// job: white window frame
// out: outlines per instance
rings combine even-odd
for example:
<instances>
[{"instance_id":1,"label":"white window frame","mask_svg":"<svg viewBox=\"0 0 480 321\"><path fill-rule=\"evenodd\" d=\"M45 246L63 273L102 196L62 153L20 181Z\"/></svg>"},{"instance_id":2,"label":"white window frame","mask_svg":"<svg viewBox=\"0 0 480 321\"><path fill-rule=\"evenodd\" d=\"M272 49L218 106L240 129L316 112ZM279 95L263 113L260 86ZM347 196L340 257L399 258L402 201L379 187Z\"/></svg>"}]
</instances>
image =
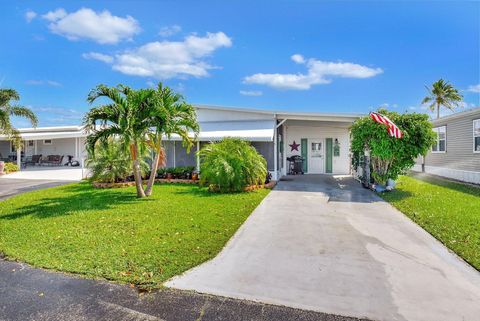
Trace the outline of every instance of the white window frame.
<instances>
[{"instance_id":1,"label":"white window frame","mask_svg":"<svg viewBox=\"0 0 480 321\"><path fill-rule=\"evenodd\" d=\"M472 122L472 129L473 139L472 143L473 153L480 153L480 150L477 151L475 148L475 139L476 137L480 137L480 135L475 135L475 123L479 122L478 123L479 128L480 126L480 119L474 119Z\"/></svg>"},{"instance_id":2,"label":"white window frame","mask_svg":"<svg viewBox=\"0 0 480 321\"><path fill-rule=\"evenodd\" d=\"M47 139L43 140L43 145L52 145L52 140L50 139ZM46 142L49 141L48 143Z\"/></svg>"},{"instance_id":3,"label":"white window frame","mask_svg":"<svg viewBox=\"0 0 480 321\"><path fill-rule=\"evenodd\" d=\"M433 149L433 145L431 151L433 153L446 153L447 149L447 127L445 124L444 126L440 126L433 128L433 130L436 134L436 143L437 149L435 152ZM439 150L440 148L439 129L442 129L440 128L444 128L445 136L445 140L444 138L445 144L445 150L441 151Z\"/></svg>"}]
</instances>

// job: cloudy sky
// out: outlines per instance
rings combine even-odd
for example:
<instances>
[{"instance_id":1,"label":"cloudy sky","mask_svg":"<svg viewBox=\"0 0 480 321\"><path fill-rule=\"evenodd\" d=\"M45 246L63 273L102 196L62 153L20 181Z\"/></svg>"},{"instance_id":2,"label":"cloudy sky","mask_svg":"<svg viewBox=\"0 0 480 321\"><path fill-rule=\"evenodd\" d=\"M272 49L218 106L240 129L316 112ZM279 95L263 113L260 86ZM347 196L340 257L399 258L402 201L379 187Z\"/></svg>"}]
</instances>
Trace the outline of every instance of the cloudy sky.
<instances>
[{"instance_id":1,"label":"cloudy sky","mask_svg":"<svg viewBox=\"0 0 480 321\"><path fill-rule=\"evenodd\" d=\"M94 1L23 1L2 3L0 14L0 88L10 87L18 90L22 98L21 103L32 108L39 115L41 126L79 124L83 113L89 108L86 97L90 89L99 84L115 85L121 83L137 88L152 86L161 81L180 92L192 103L284 110L331 112L366 112L381 106L402 112L425 111L419 104L426 92L425 86L441 78L447 79L463 92L465 109L480 105L480 2L428 1L382 2L258 1ZM17 126L29 125L18 119Z\"/></svg>"}]
</instances>

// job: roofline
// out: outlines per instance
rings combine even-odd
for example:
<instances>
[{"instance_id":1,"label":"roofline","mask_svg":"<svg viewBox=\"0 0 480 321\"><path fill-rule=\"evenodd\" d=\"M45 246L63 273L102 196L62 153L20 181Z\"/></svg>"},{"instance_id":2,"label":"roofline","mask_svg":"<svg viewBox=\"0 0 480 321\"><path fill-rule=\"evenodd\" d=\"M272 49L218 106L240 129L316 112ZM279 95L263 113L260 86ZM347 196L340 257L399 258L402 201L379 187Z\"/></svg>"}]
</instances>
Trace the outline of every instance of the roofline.
<instances>
[{"instance_id":1,"label":"roofline","mask_svg":"<svg viewBox=\"0 0 480 321\"><path fill-rule=\"evenodd\" d=\"M432 125L433 124L442 123L442 122L471 115L471 114L480 113L480 107L475 107L473 108L452 114L447 116L439 117L441 118L431 120Z\"/></svg>"},{"instance_id":2,"label":"roofline","mask_svg":"<svg viewBox=\"0 0 480 321\"><path fill-rule=\"evenodd\" d=\"M48 126L50 127L45 127L25 128L17 128L20 133L41 132L45 132L52 131L54 132L59 131L83 131L84 127L82 126Z\"/></svg>"},{"instance_id":3,"label":"roofline","mask_svg":"<svg viewBox=\"0 0 480 321\"><path fill-rule=\"evenodd\" d=\"M362 117L366 115L365 113L339 113L317 112L297 112L281 110L272 110L258 109L239 107L221 106L213 105L209 105L195 104L193 105L195 108L206 109L219 110L226 111L230 111L247 112L265 114L275 116L287 116L289 115L301 117L306 117L310 116L315 117L330 117L353 118L358 118Z\"/></svg>"}]
</instances>

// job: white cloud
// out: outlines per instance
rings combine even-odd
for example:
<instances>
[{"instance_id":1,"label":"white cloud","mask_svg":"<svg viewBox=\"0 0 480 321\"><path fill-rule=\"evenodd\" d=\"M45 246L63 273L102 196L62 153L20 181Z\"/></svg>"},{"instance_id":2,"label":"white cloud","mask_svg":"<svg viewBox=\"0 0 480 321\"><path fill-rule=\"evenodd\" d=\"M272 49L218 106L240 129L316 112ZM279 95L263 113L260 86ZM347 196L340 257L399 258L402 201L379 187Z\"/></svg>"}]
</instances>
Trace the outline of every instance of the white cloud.
<instances>
[{"instance_id":1,"label":"white cloud","mask_svg":"<svg viewBox=\"0 0 480 321\"><path fill-rule=\"evenodd\" d=\"M182 41L172 41L150 42L140 47L117 54L113 59L112 65L112 69L128 75L148 77L159 79L196 77L203 77L207 76L210 69L218 68L207 63L205 59L218 49L224 47L231 47L232 41L227 35L222 32L208 33L203 37L195 35L188 36Z\"/></svg>"},{"instance_id":2,"label":"white cloud","mask_svg":"<svg viewBox=\"0 0 480 321\"><path fill-rule=\"evenodd\" d=\"M384 71L380 68L373 68L349 62L334 62L322 61L311 58L307 60L298 53L290 57L295 62L299 64L305 64L307 68L307 73L287 74L274 73L272 74L258 73L244 78L244 83L249 84L260 84L269 86L278 89L309 90L312 85L321 84L327 84L332 81L331 77L354 78L369 78L378 75Z\"/></svg>"},{"instance_id":3,"label":"white cloud","mask_svg":"<svg viewBox=\"0 0 480 321\"><path fill-rule=\"evenodd\" d=\"M69 13L61 8L54 11L51 11L41 17L50 21L49 28L53 33L63 36L70 40L89 39L101 44L115 44L123 40L128 40L141 31L138 23L131 15L124 18L112 15L109 11L105 10L98 13L88 8L82 8L75 12Z\"/></svg>"},{"instance_id":4,"label":"white cloud","mask_svg":"<svg viewBox=\"0 0 480 321\"><path fill-rule=\"evenodd\" d=\"M295 54L291 56L291 59L295 62L299 64L301 64L305 63L305 59L302 55L298 54Z\"/></svg>"},{"instance_id":5,"label":"white cloud","mask_svg":"<svg viewBox=\"0 0 480 321\"><path fill-rule=\"evenodd\" d=\"M31 10L28 10L25 14L25 18L28 23L30 23L37 15L37 13Z\"/></svg>"},{"instance_id":6,"label":"white cloud","mask_svg":"<svg viewBox=\"0 0 480 321\"><path fill-rule=\"evenodd\" d=\"M109 55L104 54L95 52L91 52L87 53L83 53L82 56L85 59L89 59L97 60L101 61L105 63L112 63L113 61L113 57Z\"/></svg>"},{"instance_id":7,"label":"white cloud","mask_svg":"<svg viewBox=\"0 0 480 321\"><path fill-rule=\"evenodd\" d=\"M382 103L384 104L382 104L378 107L387 109L391 108L389 109L393 108L397 108L398 106L398 104Z\"/></svg>"},{"instance_id":8,"label":"white cloud","mask_svg":"<svg viewBox=\"0 0 480 321\"><path fill-rule=\"evenodd\" d=\"M173 25L171 26L166 26L161 28L159 32L159 35L163 37L168 37L178 33L181 31L181 27L178 25Z\"/></svg>"},{"instance_id":9,"label":"white cloud","mask_svg":"<svg viewBox=\"0 0 480 321\"><path fill-rule=\"evenodd\" d=\"M40 122L42 126L54 126L70 124L80 124L84 115L84 112L70 108L59 107L29 106L30 109L36 113L39 118Z\"/></svg>"},{"instance_id":10,"label":"white cloud","mask_svg":"<svg viewBox=\"0 0 480 321\"><path fill-rule=\"evenodd\" d=\"M263 94L263 92L261 91L250 91L240 90L240 94L246 96L262 96Z\"/></svg>"},{"instance_id":11,"label":"white cloud","mask_svg":"<svg viewBox=\"0 0 480 321\"><path fill-rule=\"evenodd\" d=\"M476 93L480 93L480 84L476 84L478 85L472 85L468 87L467 91Z\"/></svg>"},{"instance_id":12,"label":"white cloud","mask_svg":"<svg viewBox=\"0 0 480 321\"><path fill-rule=\"evenodd\" d=\"M26 83L28 85L35 85L33 86L42 85L46 85L56 87L61 87L62 85L62 84L56 81L50 80L37 80L33 79L31 80L27 80Z\"/></svg>"}]
</instances>

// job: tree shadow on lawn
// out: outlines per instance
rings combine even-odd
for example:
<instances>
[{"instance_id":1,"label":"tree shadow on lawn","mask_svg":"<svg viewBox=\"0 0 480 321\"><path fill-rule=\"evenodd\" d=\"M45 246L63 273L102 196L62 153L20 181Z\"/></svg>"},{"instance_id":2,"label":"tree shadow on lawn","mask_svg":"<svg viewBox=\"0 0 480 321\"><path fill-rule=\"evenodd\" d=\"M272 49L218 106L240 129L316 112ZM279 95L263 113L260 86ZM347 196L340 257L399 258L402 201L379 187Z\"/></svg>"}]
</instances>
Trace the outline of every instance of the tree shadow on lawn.
<instances>
[{"instance_id":1,"label":"tree shadow on lawn","mask_svg":"<svg viewBox=\"0 0 480 321\"><path fill-rule=\"evenodd\" d=\"M441 187L453 190L454 191L480 197L480 186L472 185L474 184L465 183L435 176L429 174L410 172L407 176L411 177L430 184Z\"/></svg>"},{"instance_id":2,"label":"tree shadow on lawn","mask_svg":"<svg viewBox=\"0 0 480 321\"><path fill-rule=\"evenodd\" d=\"M134 191L127 191L116 189L96 189L87 183L82 183L64 186L60 188L63 195L56 197L41 197L27 205L17 208L12 212L4 215L0 215L0 220L11 220L21 218L30 215L41 219L59 216L69 215L80 211L84 212L110 209L119 205L128 204L132 204L137 202L152 201L148 199L137 199Z\"/></svg>"}]
</instances>

